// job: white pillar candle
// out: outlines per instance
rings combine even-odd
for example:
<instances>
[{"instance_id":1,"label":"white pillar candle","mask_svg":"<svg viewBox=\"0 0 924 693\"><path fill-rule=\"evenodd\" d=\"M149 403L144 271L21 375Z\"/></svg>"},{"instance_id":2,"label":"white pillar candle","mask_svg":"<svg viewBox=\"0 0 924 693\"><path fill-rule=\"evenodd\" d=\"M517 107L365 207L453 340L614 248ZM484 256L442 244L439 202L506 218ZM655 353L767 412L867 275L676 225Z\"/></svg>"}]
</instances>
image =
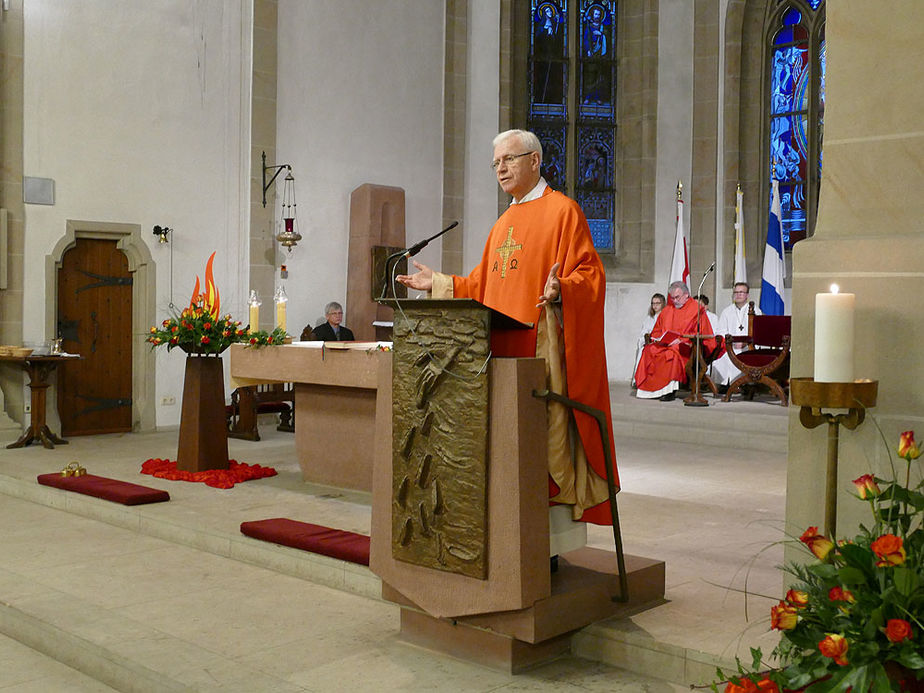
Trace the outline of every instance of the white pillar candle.
<instances>
[{"instance_id":1,"label":"white pillar candle","mask_svg":"<svg viewBox=\"0 0 924 693\"><path fill-rule=\"evenodd\" d=\"M853 382L855 377L854 372L854 329L855 295L851 293L839 293L837 285L831 285L832 293L816 293L815 314L815 340L814 381L819 382Z\"/></svg>"},{"instance_id":2,"label":"white pillar candle","mask_svg":"<svg viewBox=\"0 0 924 693\"><path fill-rule=\"evenodd\" d=\"M249 318L250 332L255 332L259 331L259 304L251 303L249 307Z\"/></svg>"},{"instance_id":3,"label":"white pillar candle","mask_svg":"<svg viewBox=\"0 0 924 693\"><path fill-rule=\"evenodd\" d=\"M287 330L286 313L286 300L281 300L276 303L276 317L277 327L285 331Z\"/></svg>"}]
</instances>

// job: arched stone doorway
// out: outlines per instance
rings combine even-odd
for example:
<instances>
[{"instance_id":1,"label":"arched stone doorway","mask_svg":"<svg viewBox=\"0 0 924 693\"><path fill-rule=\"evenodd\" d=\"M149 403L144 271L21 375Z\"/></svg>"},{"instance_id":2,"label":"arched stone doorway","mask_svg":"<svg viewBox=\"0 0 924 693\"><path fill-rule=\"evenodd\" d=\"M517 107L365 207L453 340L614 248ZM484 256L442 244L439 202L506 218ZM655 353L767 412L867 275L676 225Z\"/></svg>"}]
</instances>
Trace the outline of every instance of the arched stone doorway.
<instances>
[{"instance_id":1,"label":"arched stone doorway","mask_svg":"<svg viewBox=\"0 0 924 693\"><path fill-rule=\"evenodd\" d=\"M58 311L57 298L58 294L57 277L65 252L76 245L78 238L115 240L118 248L126 255L132 277L132 431L153 431L156 426L154 369L156 357L145 341L149 329L155 322L155 267L150 251L141 238L141 226L136 224L68 220L65 233L46 257L45 288L45 334L50 338L56 334Z\"/></svg>"}]
</instances>

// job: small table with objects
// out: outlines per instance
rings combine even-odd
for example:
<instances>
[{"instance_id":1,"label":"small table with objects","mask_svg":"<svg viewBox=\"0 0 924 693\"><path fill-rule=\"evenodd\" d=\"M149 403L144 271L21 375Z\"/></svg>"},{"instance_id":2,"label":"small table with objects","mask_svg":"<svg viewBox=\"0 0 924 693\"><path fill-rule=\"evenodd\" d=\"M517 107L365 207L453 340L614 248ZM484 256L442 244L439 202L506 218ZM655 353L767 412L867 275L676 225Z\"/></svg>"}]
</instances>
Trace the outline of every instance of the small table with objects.
<instances>
[{"instance_id":1,"label":"small table with objects","mask_svg":"<svg viewBox=\"0 0 924 693\"><path fill-rule=\"evenodd\" d=\"M55 435L46 424L47 398L47 389L50 385L49 376L56 367L67 362L79 360L79 355L68 355L32 355L24 357L10 356L0 356L0 364L6 363L19 366L28 373L31 396L31 420L29 425L20 437L13 443L9 444L6 448L18 448L27 446L37 440L45 447L51 449L57 444L67 444L68 441Z\"/></svg>"}]
</instances>

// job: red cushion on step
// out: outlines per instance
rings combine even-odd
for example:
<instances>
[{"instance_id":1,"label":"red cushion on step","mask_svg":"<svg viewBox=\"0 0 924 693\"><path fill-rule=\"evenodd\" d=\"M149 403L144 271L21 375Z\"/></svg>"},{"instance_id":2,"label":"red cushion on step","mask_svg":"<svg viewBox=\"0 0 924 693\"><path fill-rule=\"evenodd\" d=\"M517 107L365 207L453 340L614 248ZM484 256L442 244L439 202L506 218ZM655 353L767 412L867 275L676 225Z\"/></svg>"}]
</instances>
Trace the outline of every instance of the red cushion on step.
<instances>
[{"instance_id":1,"label":"red cushion on step","mask_svg":"<svg viewBox=\"0 0 924 693\"><path fill-rule=\"evenodd\" d=\"M363 565L369 566L370 538L364 535L284 518L274 518L242 523L240 529L243 534L254 538L335 558Z\"/></svg>"},{"instance_id":2,"label":"red cushion on step","mask_svg":"<svg viewBox=\"0 0 924 693\"><path fill-rule=\"evenodd\" d=\"M167 491L98 476L88 474L79 476L62 476L59 472L39 475L36 480L40 484L79 493L129 506L159 502L169 501L170 497Z\"/></svg>"}]
</instances>

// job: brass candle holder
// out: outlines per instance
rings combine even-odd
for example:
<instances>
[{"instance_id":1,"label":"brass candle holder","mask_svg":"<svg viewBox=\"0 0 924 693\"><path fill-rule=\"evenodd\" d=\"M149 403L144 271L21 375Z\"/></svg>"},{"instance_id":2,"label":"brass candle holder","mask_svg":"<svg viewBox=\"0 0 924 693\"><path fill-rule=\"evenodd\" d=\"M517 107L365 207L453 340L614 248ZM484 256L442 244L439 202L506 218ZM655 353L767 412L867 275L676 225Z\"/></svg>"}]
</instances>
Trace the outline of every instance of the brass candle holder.
<instances>
[{"instance_id":1,"label":"brass candle holder","mask_svg":"<svg viewBox=\"0 0 924 693\"><path fill-rule=\"evenodd\" d=\"M807 429L815 428L823 423L828 423L827 457L825 503L825 532L831 540L835 540L836 527L838 446L840 424L853 431L865 420L866 409L875 407L878 393L878 381L863 379L850 382L817 382L812 378L790 378L790 388L792 403L800 406L800 423ZM822 409L848 409L847 413L834 414L823 412Z\"/></svg>"}]
</instances>

